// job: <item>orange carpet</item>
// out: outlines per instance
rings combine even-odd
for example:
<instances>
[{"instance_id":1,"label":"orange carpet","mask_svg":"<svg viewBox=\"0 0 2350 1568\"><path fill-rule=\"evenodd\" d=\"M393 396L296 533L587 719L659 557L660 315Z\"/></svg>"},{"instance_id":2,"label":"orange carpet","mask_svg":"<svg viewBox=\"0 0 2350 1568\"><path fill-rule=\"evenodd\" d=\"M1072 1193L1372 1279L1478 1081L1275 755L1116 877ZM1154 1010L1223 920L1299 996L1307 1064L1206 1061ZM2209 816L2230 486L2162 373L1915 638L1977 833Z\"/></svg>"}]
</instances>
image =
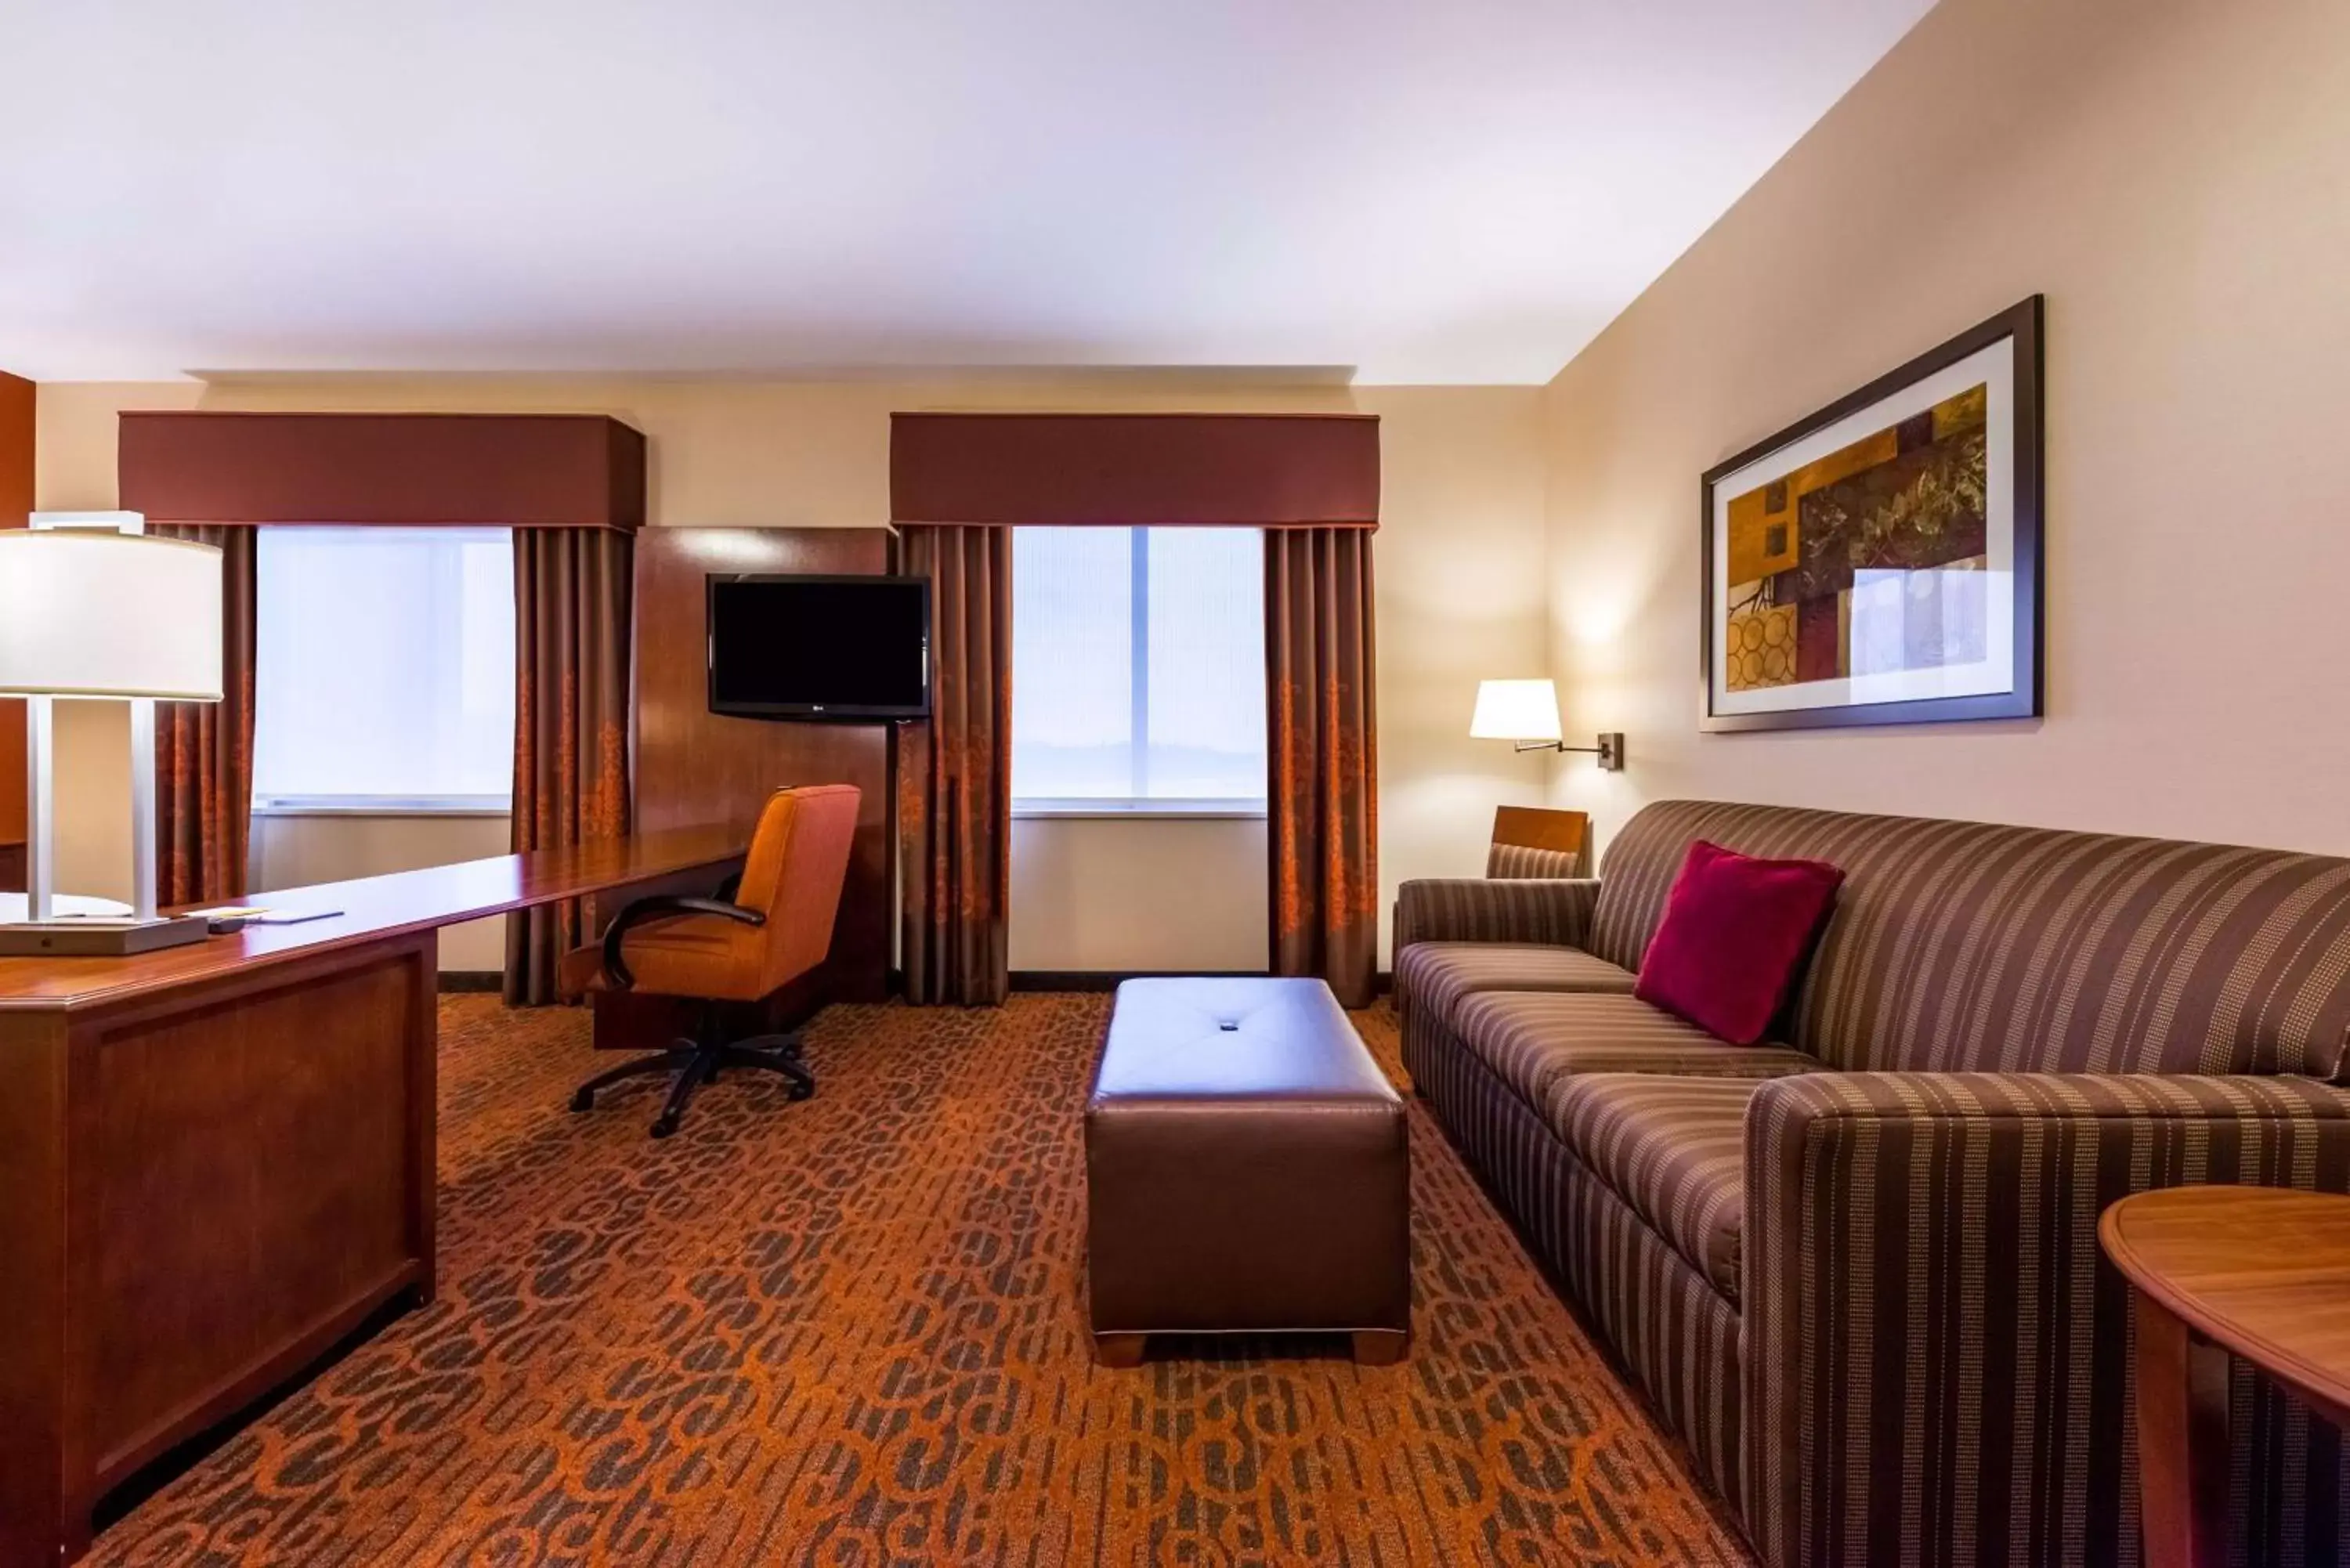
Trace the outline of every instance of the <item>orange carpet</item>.
<instances>
[{"instance_id":1,"label":"orange carpet","mask_svg":"<svg viewBox=\"0 0 2350 1568\"><path fill-rule=\"evenodd\" d=\"M789 1105L776 1082L730 1077L704 1092L674 1139L647 1139L657 1087L616 1092L586 1116L564 1109L569 1085L596 1068L577 1011L504 1012L492 998L451 998L442 1010L441 1292L263 1415L99 1537L93 1563L468 1564L1690 1563L1744 1561L1664 1438L1555 1296L1422 1108L1413 1108L1416 1343L1404 1366L1358 1370L1336 1342L1157 1358L1130 1372L1093 1366L1084 1312L1081 1106L1108 998L1023 995L998 1011L833 1008L809 1034L818 1097ZM1384 1010L1357 1018L1394 1072L1394 1023Z\"/></svg>"}]
</instances>

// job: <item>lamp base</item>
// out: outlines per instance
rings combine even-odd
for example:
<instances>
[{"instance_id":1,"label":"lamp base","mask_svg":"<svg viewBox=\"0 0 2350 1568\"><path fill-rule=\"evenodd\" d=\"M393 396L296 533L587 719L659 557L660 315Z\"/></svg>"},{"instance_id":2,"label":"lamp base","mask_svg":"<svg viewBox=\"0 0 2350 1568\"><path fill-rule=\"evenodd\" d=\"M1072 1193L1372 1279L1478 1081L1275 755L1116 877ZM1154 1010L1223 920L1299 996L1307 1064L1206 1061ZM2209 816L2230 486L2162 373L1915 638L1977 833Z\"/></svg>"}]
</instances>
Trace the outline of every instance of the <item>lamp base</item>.
<instances>
[{"instance_id":1,"label":"lamp base","mask_svg":"<svg viewBox=\"0 0 2350 1568\"><path fill-rule=\"evenodd\" d=\"M140 921L83 919L0 924L0 957L126 957L200 941L208 936L208 922L201 917L176 917Z\"/></svg>"}]
</instances>

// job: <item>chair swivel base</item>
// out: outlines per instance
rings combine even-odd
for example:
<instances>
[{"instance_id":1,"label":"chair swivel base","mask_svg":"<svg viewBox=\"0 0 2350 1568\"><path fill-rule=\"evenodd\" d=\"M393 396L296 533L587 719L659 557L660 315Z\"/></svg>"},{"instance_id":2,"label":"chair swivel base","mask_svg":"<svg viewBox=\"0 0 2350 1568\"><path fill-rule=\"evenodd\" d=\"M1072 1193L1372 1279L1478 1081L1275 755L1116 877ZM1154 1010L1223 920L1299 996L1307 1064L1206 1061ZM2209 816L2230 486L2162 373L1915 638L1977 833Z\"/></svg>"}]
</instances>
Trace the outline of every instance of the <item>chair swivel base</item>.
<instances>
[{"instance_id":1,"label":"chair swivel base","mask_svg":"<svg viewBox=\"0 0 2350 1568\"><path fill-rule=\"evenodd\" d=\"M671 1049L631 1060L591 1078L576 1090L569 1104L574 1113L592 1110L596 1092L637 1076L677 1075L666 1102L650 1128L652 1137L667 1137L676 1131L683 1113L698 1089L727 1069L750 1069L775 1073L789 1081L788 1097L795 1101L808 1099L815 1092L815 1077L801 1059L801 1041L797 1035L769 1035L727 1044L698 1044L681 1039Z\"/></svg>"}]
</instances>

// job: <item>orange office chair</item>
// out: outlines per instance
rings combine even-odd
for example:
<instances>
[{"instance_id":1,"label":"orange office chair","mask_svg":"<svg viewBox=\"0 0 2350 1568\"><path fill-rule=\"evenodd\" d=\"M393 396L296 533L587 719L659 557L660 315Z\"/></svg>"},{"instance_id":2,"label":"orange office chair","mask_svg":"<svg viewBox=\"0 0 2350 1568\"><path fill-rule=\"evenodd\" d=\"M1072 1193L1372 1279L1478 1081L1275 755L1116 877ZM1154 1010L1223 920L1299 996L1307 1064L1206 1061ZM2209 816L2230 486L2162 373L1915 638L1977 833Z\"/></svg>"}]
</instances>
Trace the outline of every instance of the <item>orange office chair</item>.
<instances>
[{"instance_id":1,"label":"orange office chair","mask_svg":"<svg viewBox=\"0 0 2350 1568\"><path fill-rule=\"evenodd\" d=\"M792 1099L806 1099L816 1088L796 1034L724 1038L724 1003L755 1003L823 962L828 952L857 824L860 791L852 785L825 785L778 790L769 798L758 821L733 901L665 895L634 899L609 924L599 945L572 950L563 959L561 976L567 991L605 990L695 998L706 1003L696 1036L598 1075L578 1087L570 1104L576 1112L589 1111L598 1090L638 1075L677 1074L669 1096L650 1131L658 1138L671 1135L696 1090L727 1067L773 1071L790 1080Z\"/></svg>"}]
</instances>

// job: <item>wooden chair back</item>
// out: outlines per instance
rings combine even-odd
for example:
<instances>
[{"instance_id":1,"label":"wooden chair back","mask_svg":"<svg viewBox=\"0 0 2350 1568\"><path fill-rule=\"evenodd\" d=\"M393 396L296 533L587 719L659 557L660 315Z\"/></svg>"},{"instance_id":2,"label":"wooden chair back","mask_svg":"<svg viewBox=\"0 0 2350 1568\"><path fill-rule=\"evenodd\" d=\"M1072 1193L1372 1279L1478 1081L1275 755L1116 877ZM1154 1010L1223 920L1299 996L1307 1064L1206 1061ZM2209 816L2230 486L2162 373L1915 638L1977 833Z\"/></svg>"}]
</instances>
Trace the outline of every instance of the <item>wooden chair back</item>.
<instances>
[{"instance_id":1,"label":"wooden chair back","mask_svg":"<svg viewBox=\"0 0 2350 1568\"><path fill-rule=\"evenodd\" d=\"M1486 870L1487 878L1565 878L1589 876L1589 821L1587 814L1578 811L1503 805L1497 807Z\"/></svg>"}]
</instances>

